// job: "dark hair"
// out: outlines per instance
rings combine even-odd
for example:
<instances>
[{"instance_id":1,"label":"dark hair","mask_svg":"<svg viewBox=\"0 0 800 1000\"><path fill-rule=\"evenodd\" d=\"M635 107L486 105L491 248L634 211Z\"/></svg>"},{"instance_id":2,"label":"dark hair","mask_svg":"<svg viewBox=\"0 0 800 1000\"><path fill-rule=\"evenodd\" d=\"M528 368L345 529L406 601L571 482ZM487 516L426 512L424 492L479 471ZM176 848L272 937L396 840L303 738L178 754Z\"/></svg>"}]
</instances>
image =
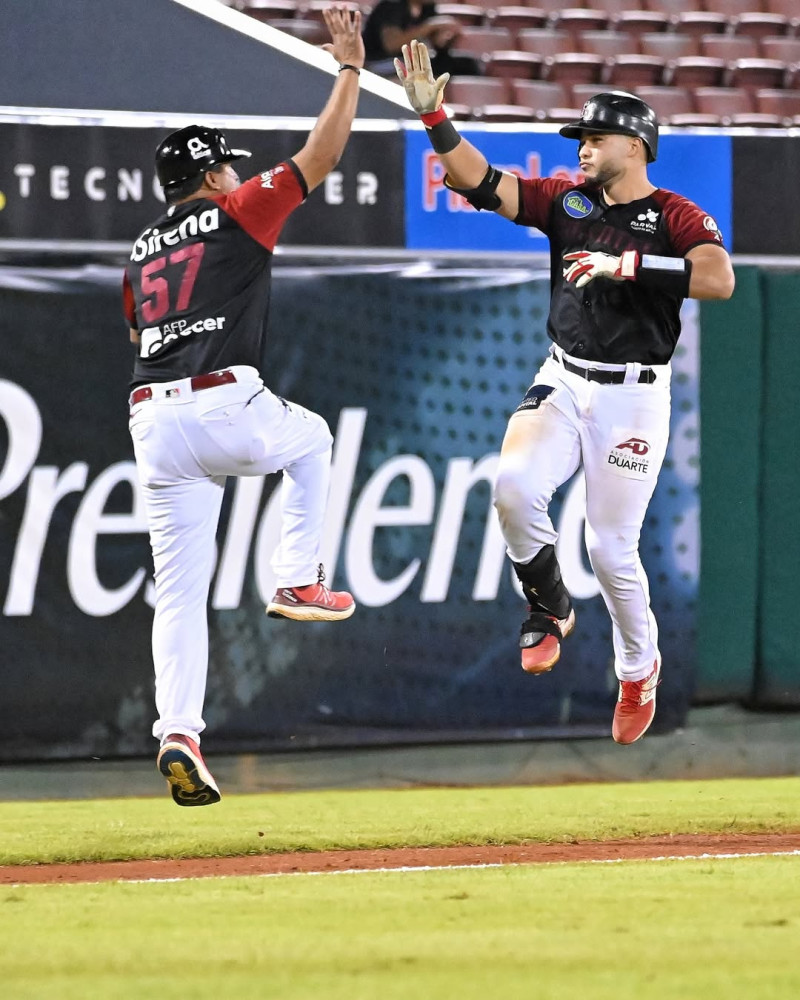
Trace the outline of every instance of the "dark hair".
<instances>
[{"instance_id":1,"label":"dark hair","mask_svg":"<svg viewBox=\"0 0 800 1000\"><path fill-rule=\"evenodd\" d=\"M182 181L168 186L164 189L164 193L167 204L171 206L189 197L194 194L200 189L204 182L206 172L220 173L226 164L216 164L211 166L201 174L186 179Z\"/></svg>"}]
</instances>

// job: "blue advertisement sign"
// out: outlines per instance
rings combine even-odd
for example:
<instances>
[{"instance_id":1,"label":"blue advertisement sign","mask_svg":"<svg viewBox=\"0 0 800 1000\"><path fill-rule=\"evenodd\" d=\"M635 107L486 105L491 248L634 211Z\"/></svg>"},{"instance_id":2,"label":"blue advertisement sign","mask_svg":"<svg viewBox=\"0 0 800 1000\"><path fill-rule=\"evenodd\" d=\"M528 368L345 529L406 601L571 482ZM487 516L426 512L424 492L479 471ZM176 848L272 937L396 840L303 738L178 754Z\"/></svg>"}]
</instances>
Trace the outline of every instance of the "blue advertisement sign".
<instances>
[{"instance_id":1,"label":"blue advertisement sign","mask_svg":"<svg viewBox=\"0 0 800 1000\"><path fill-rule=\"evenodd\" d=\"M539 230L515 225L491 212L477 212L459 196L444 186L444 169L423 131L406 129L406 246L411 249L476 250L515 252L547 252L549 242ZM652 183L688 197L715 218L729 248L733 245L732 222L732 140L726 135L664 135L660 138L658 160L648 169ZM554 133L529 130L508 132L486 131L475 128L459 128L461 134L483 152L492 165L527 178L562 177L578 185L584 178L577 165L577 143Z\"/></svg>"}]
</instances>

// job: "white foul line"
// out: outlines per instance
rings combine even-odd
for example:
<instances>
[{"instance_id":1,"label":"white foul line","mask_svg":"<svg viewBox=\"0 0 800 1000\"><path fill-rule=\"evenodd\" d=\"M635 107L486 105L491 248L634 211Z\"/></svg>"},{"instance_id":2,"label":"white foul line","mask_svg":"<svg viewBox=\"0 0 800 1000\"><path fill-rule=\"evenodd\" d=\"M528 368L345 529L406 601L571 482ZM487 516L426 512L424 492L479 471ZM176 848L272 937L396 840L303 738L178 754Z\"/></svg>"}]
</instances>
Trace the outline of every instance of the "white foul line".
<instances>
[{"instance_id":1,"label":"white foul line","mask_svg":"<svg viewBox=\"0 0 800 1000\"><path fill-rule=\"evenodd\" d=\"M616 858L549 861L476 863L472 864L407 866L306 871L260 872L215 875L182 876L140 879L110 879L94 881L65 882L60 885L137 884L173 883L214 879L249 878L271 878L293 876L356 875L399 872L404 873L457 870L474 870L511 867L540 867L552 865L643 863L649 862L739 859L753 857L781 857L800 856L800 849L785 851L771 851L728 853L709 853L682 855L666 855L649 858ZM9 883L8 888L20 888L32 885L44 885L56 883Z\"/></svg>"}]
</instances>

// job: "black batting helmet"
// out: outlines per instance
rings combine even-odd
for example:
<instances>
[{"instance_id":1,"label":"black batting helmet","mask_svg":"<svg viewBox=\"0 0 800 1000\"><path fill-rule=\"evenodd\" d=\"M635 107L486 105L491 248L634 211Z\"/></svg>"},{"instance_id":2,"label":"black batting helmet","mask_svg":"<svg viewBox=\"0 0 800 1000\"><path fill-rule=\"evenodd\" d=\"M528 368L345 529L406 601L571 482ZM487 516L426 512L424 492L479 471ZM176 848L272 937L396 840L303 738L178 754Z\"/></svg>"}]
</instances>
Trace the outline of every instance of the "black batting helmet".
<instances>
[{"instance_id":1,"label":"black batting helmet","mask_svg":"<svg viewBox=\"0 0 800 1000\"><path fill-rule=\"evenodd\" d=\"M159 144L155 156L156 175L162 187L167 188L204 173L216 165L251 156L250 151L239 149L231 149L224 134L219 129L198 125L191 125L172 133Z\"/></svg>"},{"instance_id":2,"label":"black batting helmet","mask_svg":"<svg viewBox=\"0 0 800 1000\"><path fill-rule=\"evenodd\" d=\"M584 104L580 119L565 125L559 131L562 136L580 139L584 131L595 133L612 133L636 136L642 140L646 148L648 162L654 162L657 156L658 138L658 118L650 106L634 95L623 91L613 91L596 94Z\"/></svg>"}]
</instances>

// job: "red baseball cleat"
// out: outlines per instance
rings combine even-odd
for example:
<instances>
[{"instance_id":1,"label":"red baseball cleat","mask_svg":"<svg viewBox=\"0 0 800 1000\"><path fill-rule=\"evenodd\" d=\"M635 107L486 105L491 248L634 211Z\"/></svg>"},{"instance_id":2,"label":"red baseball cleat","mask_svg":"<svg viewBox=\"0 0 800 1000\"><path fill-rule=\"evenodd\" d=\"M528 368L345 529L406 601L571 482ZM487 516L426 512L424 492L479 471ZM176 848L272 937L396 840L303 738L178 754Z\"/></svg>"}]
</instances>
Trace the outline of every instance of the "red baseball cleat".
<instances>
[{"instance_id":1,"label":"red baseball cleat","mask_svg":"<svg viewBox=\"0 0 800 1000\"><path fill-rule=\"evenodd\" d=\"M652 671L646 677L638 681L620 681L618 700L615 710L612 728L612 736L617 743L627 745L639 740L646 732L655 717L656 693L660 675L660 661L656 659Z\"/></svg>"},{"instance_id":2,"label":"red baseball cleat","mask_svg":"<svg viewBox=\"0 0 800 1000\"><path fill-rule=\"evenodd\" d=\"M301 587L282 588L278 590L266 609L268 616L278 618L282 617L303 621L332 621L349 618L355 610L355 601L350 593L332 591L324 586L325 573L321 564L318 570L318 579L317 583Z\"/></svg>"},{"instance_id":3,"label":"red baseball cleat","mask_svg":"<svg viewBox=\"0 0 800 1000\"><path fill-rule=\"evenodd\" d=\"M157 759L157 768L166 779L174 801L180 806L201 806L219 802L221 797L215 781L205 764L196 741L182 734L170 734L161 746Z\"/></svg>"},{"instance_id":4,"label":"red baseball cleat","mask_svg":"<svg viewBox=\"0 0 800 1000\"><path fill-rule=\"evenodd\" d=\"M572 608L566 618L561 620L543 613L531 611L529 618L522 624L520 641L522 667L526 672L537 674L549 671L560 658L560 641L571 633L575 625L575 612Z\"/></svg>"}]
</instances>

